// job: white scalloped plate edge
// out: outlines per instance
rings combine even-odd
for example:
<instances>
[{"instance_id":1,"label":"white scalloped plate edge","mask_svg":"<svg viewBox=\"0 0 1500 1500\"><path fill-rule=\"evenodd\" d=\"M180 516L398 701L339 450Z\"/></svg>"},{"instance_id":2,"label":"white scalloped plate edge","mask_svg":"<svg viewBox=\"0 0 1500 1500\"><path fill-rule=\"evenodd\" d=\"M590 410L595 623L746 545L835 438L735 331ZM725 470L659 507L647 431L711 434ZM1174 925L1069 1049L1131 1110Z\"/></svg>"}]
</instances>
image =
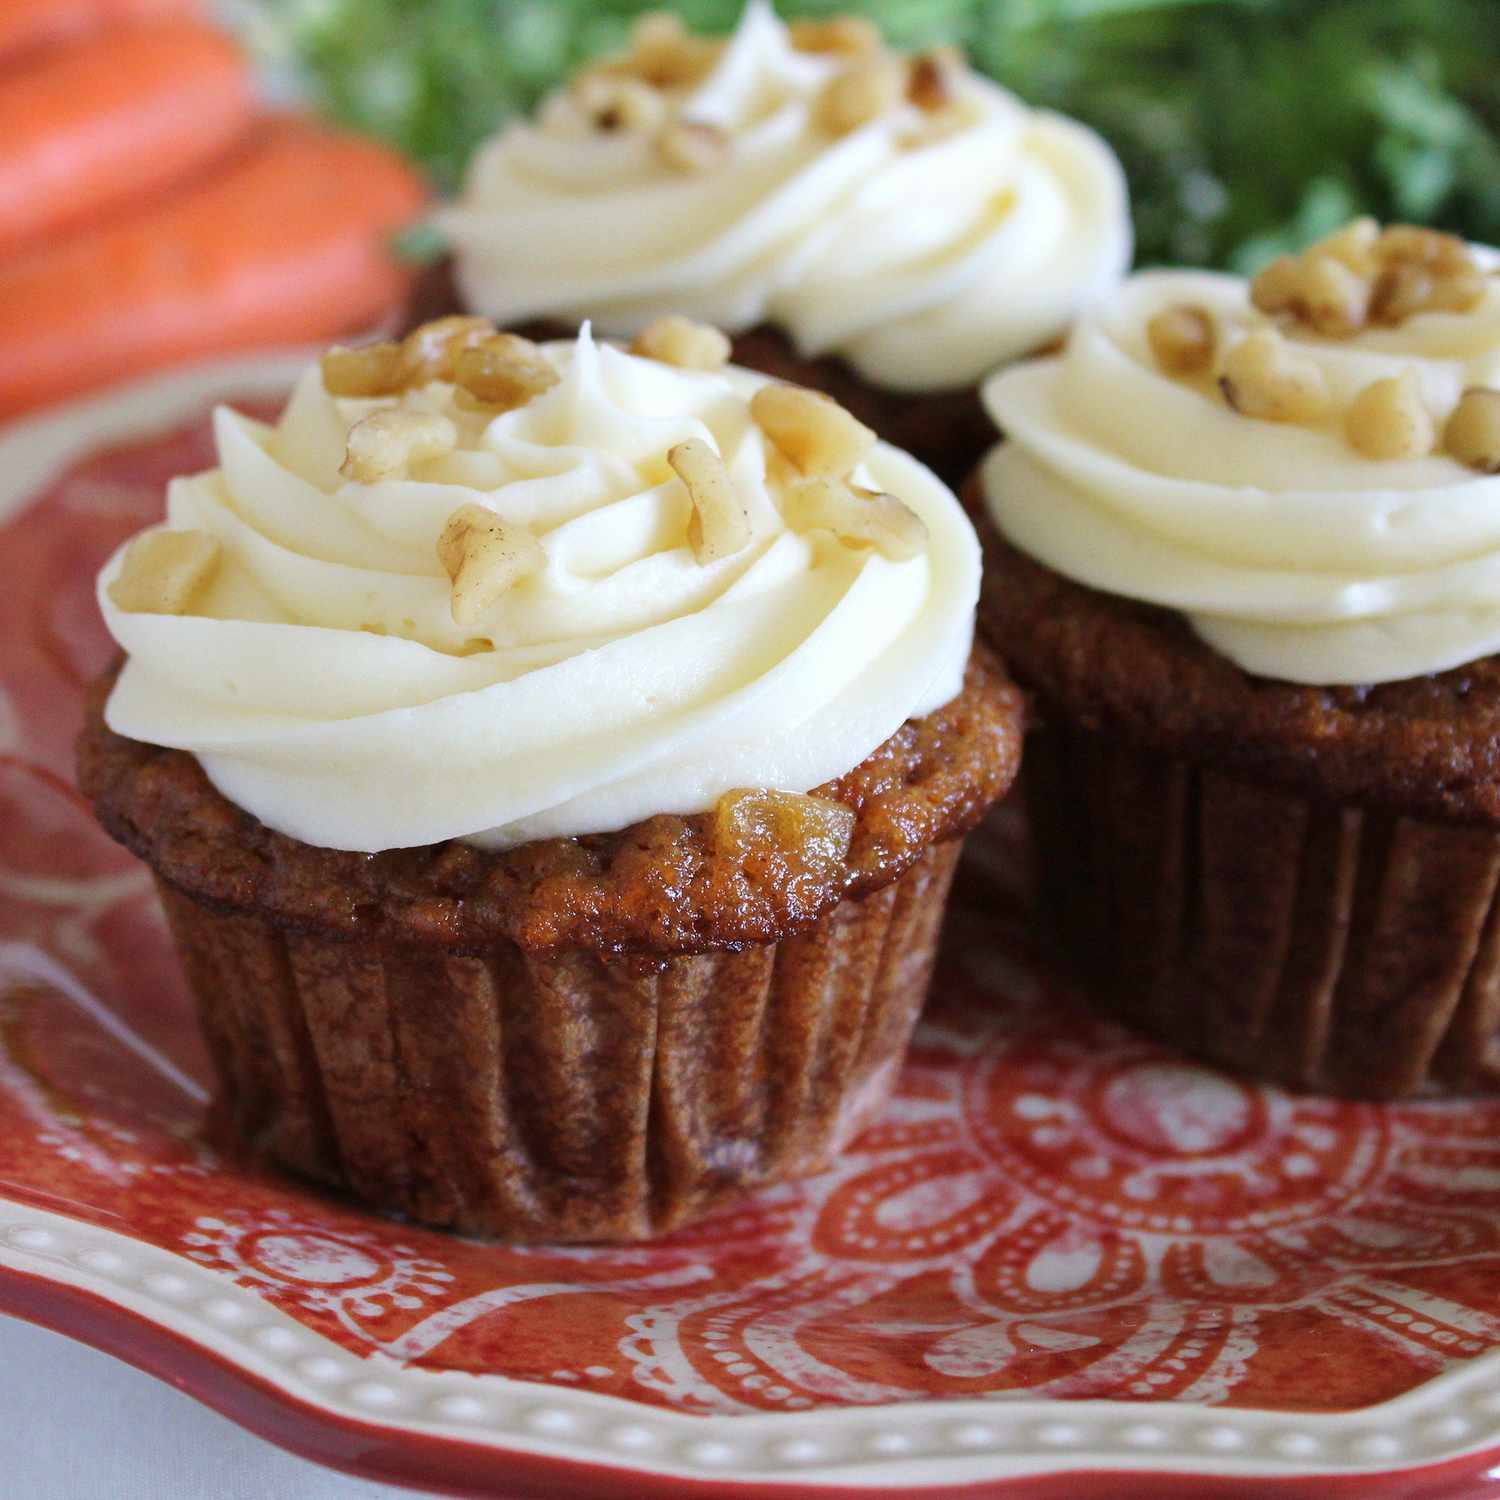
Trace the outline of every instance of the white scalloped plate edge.
<instances>
[{"instance_id":1,"label":"white scalloped plate edge","mask_svg":"<svg viewBox=\"0 0 1500 1500\"><path fill-rule=\"evenodd\" d=\"M1343 1476L1434 1466L1500 1444L1500 1355L1488 1354L1377 1407L1352 1412L1299 1414L1171 1403L1036 1400L1027 1397L934 1401L753 1416L694 1416L612 1396L484 1375L404 1367L380 1356L360 1357L298 1323L222 1273L142 1241L38 1208L0 1199L0 1266L92 1295L201 1348L318 1413L391 1431L639 1472L733 1482L926 1488L1051 1473L1121 1470L1244 1478Z\"/></svg>"},{"instance_id":2,"label":"white scalloped plate edge","mask_svg":"<svg viewBox=\"0 0 1500 1500\"><path fill-rule=\"evenodd\" d=\"M139 1240L0 1197L0 1266L85 1292L201 1347L319 1413L415 1435L674 1477L798 1485L859 1485L910 1489L1106 1469L1250 1479L1378 1474L1434 1466L1500 1446L1500 1352L1485 1355L1380 1405L1348 1413L1285 1413L1173 1403L1035 1400L1023 1397L938 1401L755 1416L690 1416L616 1397L483 1375L404 1368L378 1356L363 1359L304 1327L220 1273ZM285 391L316 352L305 347L211 361L136 381L52 411L0 426L0 522L40 492L56 473L91 446L144 435L225 396Z\"/></svg>"}]
</instances>

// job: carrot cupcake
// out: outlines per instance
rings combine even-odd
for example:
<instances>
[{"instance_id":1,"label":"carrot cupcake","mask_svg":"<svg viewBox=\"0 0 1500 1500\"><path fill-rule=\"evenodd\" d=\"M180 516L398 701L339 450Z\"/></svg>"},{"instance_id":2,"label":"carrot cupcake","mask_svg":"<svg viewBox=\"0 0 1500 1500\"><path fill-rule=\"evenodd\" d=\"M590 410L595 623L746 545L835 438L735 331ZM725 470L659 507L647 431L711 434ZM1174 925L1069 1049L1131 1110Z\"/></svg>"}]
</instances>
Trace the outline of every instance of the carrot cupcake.
<instances>
[{"instance_id":1,"label":"carrot cupcake","mask_svg":"<svg viewBox=\"0 0 1500 1500\"><path fill-rule=\"evenodd\" d=\"M945 49L909 58L887 50L870 22L850 17L783 24L764 0L752 0L728 40L689 35L671 14L644 17L629 52L593 65L545 102L534 119L513 122L477 154L461 199L444 217L463 305L511 326L543 320L571 328L587 317L605 334L633 337L665 314L682 312L732 332L737 362L825 390L885 437L957 483L991 440L976 385L994 367L1056 341L1079 311L1120 279L1132 242L1123 175L1109 147L1078 123L1028 107Z\"/></svg>"},{"instance_id":2,"label":"carrot cupcake","mask_svg":"<svg viewBox=\"0 0 1500 1500\"><path fill-rule=\"evenodd\" d=\"M418 329L406 342L332 353L307 373L275 427L217 412L218 468L171 485L166 523L135 538L102 570L98 600L125 660L99 687L80 747L81 783L108 831L152 865L239 1133L282 1164L424 1221L515 1240L627 1240L670 1229L749 1189L817 1170L882 1106L918 1012L960 837L1013 777L1020 698L971 638L978 544L950 490L823 397L724 366L725 337L685 324L653 360L579 338L543 348L470 320Z\"/></svg>"},{"instance_id":3,"label":"carrot cupcake","mask_svg":"<svg viewBox=\"0 0 1500 1500\"><path fill-rule=\"evenodd\" d=\"M1027 755L1031 805L1048 910L1106 1006L1189 1049L1294 1084L1371 1097L1500 1087L1500 303L1495 253L1428 230L1360 221L1254 279L1174 271L1138 275L1074 333L1063 355L995 378L985 398L1007 436L977 479L989 520L982 621L1036 697L1042 727Z\"/></svg>"}]
</instances>

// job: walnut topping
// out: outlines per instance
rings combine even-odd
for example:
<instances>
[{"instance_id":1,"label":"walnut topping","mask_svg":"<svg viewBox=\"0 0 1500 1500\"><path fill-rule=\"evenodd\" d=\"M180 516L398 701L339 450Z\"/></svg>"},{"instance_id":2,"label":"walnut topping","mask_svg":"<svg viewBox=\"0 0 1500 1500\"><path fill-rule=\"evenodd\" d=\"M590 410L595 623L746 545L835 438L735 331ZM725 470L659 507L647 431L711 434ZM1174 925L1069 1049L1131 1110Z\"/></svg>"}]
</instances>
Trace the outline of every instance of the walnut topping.
<instances>
[{"instance_id":1,"label":"walnut topping","mask_svg":"<svg viewBox=\"0 0 1500 1500\"><path fill-rule=\"evenodd\" d=\"M666 315L648 324L637 334L630 347L631 353L683 368L699 370L718 370L727 363L731 350L731 340L720 329L677 315Z\"/></svg>"},{"instance_id":2,"label":"walnut topping","mask_svg":"<svg viewBox=\"0 0 1500 1500\"><path fill-rule=\"evenodd\" d=\"M633 26L630 50L620 58L606 60L604 70L634 74L658 88L673 88L694 82L711 68L722 50L722 41L696 36L687 30L679 16L669 10L643 13Z\"/></svg>"},{"instance_id":3,"label":"walnut topping","mask_svg":"<svg viewBox=\"0 0 1500 1500\"><path fill-rule=\"evenodd\" d=\"M900 58L882 51L856 60L828 81L815 103L814 112L818 125L836 136L846 134L885 114L899 104L907 88L907 67Z\"/></svg>"},{"instance_id":4,"label":"walnut topping","mask_svg":"<svg viewBox=\"0 0 1500 1500\"><path fill-rule=\"evenodd\" d=\"M1226 354L1219 385L1231 408L1252 418L1289 423L1311 423L1325 416L1331 400L1322 371L1313 360L1291 348L1281 336L1268 328L1253 332Z\"/></svg>"},{"instance_id":5,"label":"walnut topping","mask_svg":"<svg viewBox=\"0 0 1500 1500\"><path fill-rule=\"evenodd\" d=\"M1457 236L1424 227L1400 224L1387 227L1380 233L1376 248L1378 257L1386 263L1406 263L1426 266L1440 273L1450 273L1473 269L1475 264L1468 244Z\"/></svg>"},{"instance_id":6,"label":"walnut topping","mask_svg":"<svg viewBox=\"0 0 1500 1500\"><path fill-rule=\"evenodd\" d=\"M1350 336L1364 325L1371 293L1370 283L1354 272L1343 261L1325 253L1317 253L1304 261L1301 290L1304 318L1319 333L1334 337Z\"/></svg>"},{"instance_id":7,"label":"walnut topping","mask_svg":"<svg viewBox=\"0 0 1500 1500\"><path fill-rule=\"evenodd\" d=\"M393 408L375 412L355 423L348 433L346 455L339 472L345 477L364 483L372 483L405 475L413 463L452 452L457 442L457 432L451 420L440 413Z\"/></svg>"},{"instance_id":8,"label":"walnut topping","mask_svg":"<svg viewBox=\"0 0 1500 1500\"><path fill-rule=\"evenodd\" d=\"M1377 380L1364 387L1355 398L1345 414L1346 433L1352 445L1367 457L1384 460L1415 458L1431 452L1436 436L1436 424L1422 397L1420 384L1413 370L1407 369L1397 376Z\"/></svg>"},{"instance_id":9,"label":"walnut topping","mask_svg":"<svg viewBox=\"0 0 1500 1500\"><path fill-rule=\"evenodd\" d=\"M1444 450L1457 461L1486 474L1500 473L1500 390L1486 387L1471 387L1464 392L1446 423L1442 436Z\"/></svg>"},{"instance_id":10,"label":"walnut topping","mask_svg":"<svg viewBox=\"0 0 1500 1500\"><path fill-rule=\"evenodd\" d=\"M680 119L665 128L656 138L655 147L659 159L670 168L683 173L696 173L711 169L727 161L732 143L728 132L720 126L706 122Z\"/></svg>"},{"instance_id":11,"label":"walnut topping","mask_svg":"<svg viewBox=\"0 0 1500 1500\"><path fill-rule=\"evenodd\" d=\"M558 383L559 376L538 345L527 339L511 333L493 334L463 349L456 356L453 376L462 405L469 409L484 411L504 411L526 403Z\"/></svg>"},{"instance_id":12,"label":"walnut topping","mask_svg":"<svg viewBox=\"0 0 1500 1500\"><path fill-rule=\"evenodd\" d=\"M928 530L921 518L896 496L854 487L839 479L824 477L803 481L790 489L784 505L787 523L800 530L823 528L833 532L841 541L872 546L890 561L907 561L920 555L927 546Z\"/></svg>"},{"instance_id":13,"label":"walnut topping","mask_svg":"<svg viewBox=\"0 0 1500 1500\"><path fill-rule=\"evenodd\" d=\"M688 528L688 541L697 563L705 565L735 554L747 546L751 538L749 518L744 504L719 454L700 439L692 438L676 445L667 453L667 461L687 489L693 508Z\"/></svg>"},{"instance_id":14,"label":"walnut topping","mask_svg":"<svg viewBox=\"0 0 1500 1500\"><path fill-rule=\"evenodd\" d=\"M452 380L458 355L464 350L496 334L494 324L487 319L473 316L453 315L432 320L413 329L402 342L401 351L403 385L408 388L440 380Z\"/></svg>"},{"instance_id":15,"label":"walnut topping","mask_svg":"<svg viewBox=\"0 0 1500 1500\"><path fill-rule=\"evenodd\" d=\"M793 46L802 51L850 56L862 56L881 48L881 34L875 24L865 17L845 14L823 19L804 18L791 21L789 29Z\"/></svg>"},{"instance_id":16,"label":"walnut topping","mask_svg":"<svg viewBox=\"0 0 1500 1500\"><path fill-rule=\"evenodd\" d=\"M793 463L807 477L845 476L861 462L876 442L876 434L829 397L802 387L774 384L761 387L750 400L750 415L773 445Z\"/></svg>"},{"instance_id":17,"label":"walnut topping","mask_svg":"<svg viewBox=\"0 0 1500 1500\"><path fill-rule=\"evenodd\" d=\"M799 863L830 870L846 860L857 820L854 811L839 801L771 789L738 789L725 793L715 805L712 828L715 845L739 855L760 845L773 844L796 855Z\"/></svg>"},{"instance_id":18,"label":"walnut topping","mask_svg":"<svg viewBox=\"0 0 1500 1500\"><path fill-rule=\"evenodd\" d=\"M1399 264L1385 268L1376 278L1370 300L1369 316L1371 323L1382 326L1397 326L1419 313L1439 311L1462 312L1472 309L1484 295L1485 279L1476 269L1441 275L1419 264Z\"/></svg>"},{"instance_id":19,"label":"walnut topping","mask_svg":"<svg viewBox=\"0 0 1500 1500\"><path fill-rule=\"evenodd\" d=\"M351 348L335 347L322 356L321 367L325 390L337 397L364 398L395 395L434 381L454 379L457 362L462 352L496 336L495 324L481 317L454 315L432 320L413 329L399 344L389 341Z\"/></svg>"},{"instance_id":20,"label":"walnut topping","mask_svg":"<svg viewBox=\"0 0 1500 1500\"><path fill-rule=\"evenodd\" d=\"M1258 309L1272 315L1287 314L1329 337L1348 337L1369 324L1394 326L1421 312L1468 312L1483 297L1487 283L1466 242L1454 236L1415 226L1395 225L1381 231L1372 219L1359 219L1311 246L1299 256L1282 256L1263 269L1251 282L1251 299Z\"/></svg>"},{"instance_id":21,"label":"walnut topping","mask_svg":"<svg viewBox=\"0 0 1500 1500\"><path fill-rule=\"evenodd\" d=\"M1297 256L1283 255L1270 262L1250 281L1250 297L1253 305L1261 311L1271 315L1295 311L1301 296L1301 262Z\"/></svg>"},{"instance_id":22,"label":"walnut topping","mask_svg":"<svg viewBox=\"0 0 1500 1500\"><path fill-rule=\"evenodd\" d=\"M393 341L383 341L356 347L334 346L323 355L320 362L324 388L334 397L367 398L396 394L403 388L405 378L401 361L401 345Z\"/></svg>"},{"instance_id":23,"label":"walnut topping","mask_svg":"<svg viewBox=\"0 0 1500 1500\"><path fill-rule=\"evenodd\" d=\"M919 108L928 113L938 112L954 103L966 65L962 52L955 47L945 46L930 49L912 59L906 89L906 97Z\"/></svg>"},{"instance_id":24,"label":"walnut topping","mask_svg":"<svg viewBox=\"0 0 1500 1500\"><path fill-rule=\"evenodd\" d=\"M648 132L660 129L666 117L666 102L659 90L643 80L632 76L593 72L581 75L573 84L572 93L578 105L598 129L606 131Z\"/></svg>"},{"instance_id":25,"label":"walnut topping","mask_svg":"<svg viewBox=\"0 0 1500 1500\"><path fill-rule=\"evenodd\" d=\"M136 537L126 549L120 572L108 587L108 596L119 609L129 612L181 615L187 613L194 598L210 582L219 565L221 552L218 540L203 530L154 530Z\"/></svg>"},{"instance_id":26,"label":"walnut topping","mask_svg":"<svg viewBox=\"0 0 1500 1500\"><path fill-rule=\"evenodd\" d=\"M1368 277L1378 268L1377 245L1381 235L1380 227L1376 220L1367 216L1362 216L1316 242L1311 248L1315 252L1340 262L1357 275Z\"/></svg>"},{"instance_id":27,"label":"walnut topping","mask_svg":"<svg viewBox=\"0 0 1500 1500\"><path fill-rule=\"evenodd\" d=\"M1217 337L1214 322L1210 314L1201 307L1182 304L1165 309L1151 318L1147 326L1147 336L1153 354L1161 368L1172 375L1183 376L1203 373L1211 366L1216 349Z\"/></svg>"},{"instance_id":28,"label":"walnut topping","mask_svg":"<svg viewBox=\"0 0 1500 1500\"><path fill-rule=\"evenodd\" d=\"M546 554L539 541L525 528L506 521L488 508L470 502L452 513L437 543L437 556L452 582L451 611L454 623L470 627L513 586L545 566Z\"/></svg>"}]
</instances>

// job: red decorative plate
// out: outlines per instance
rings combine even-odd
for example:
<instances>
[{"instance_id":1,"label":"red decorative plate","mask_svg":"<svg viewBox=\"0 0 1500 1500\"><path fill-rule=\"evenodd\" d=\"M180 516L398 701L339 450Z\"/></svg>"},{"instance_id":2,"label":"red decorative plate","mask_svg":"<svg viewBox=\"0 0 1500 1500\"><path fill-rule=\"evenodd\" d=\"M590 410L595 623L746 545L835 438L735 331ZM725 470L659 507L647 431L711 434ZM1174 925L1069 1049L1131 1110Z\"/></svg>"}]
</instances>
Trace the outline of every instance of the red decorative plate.
<instances>
[{"instance_id":1,"label":"red decorative plate","mask_svg":"<svg viewBox=\"0 0 1500 1500\"><path fill-rule=\"evenodd\" d=\"M0 855L0 1306L115 1351L297 1452L369 1476L483 1495L786 1495L795 1491L1045 1496L1487 1494L1500 1442L1500 1104L1367 1106L1286 1095L1196 1065L1089 1016L1036 962L1004 846L960 895L931 1005L894 1104L833 1172L651 1246L632 1249L500 1249L394 1222L215 1154L200 1133L212 1081L145 873L95 829L69 778L82 686L110 653L92 599L92 574L119 539L159 513L164 479L210 461L204 409L221 392L266 403L301 361L291 357L238 363L160 380L0 435Z\"/></svg>"}]
</instances>

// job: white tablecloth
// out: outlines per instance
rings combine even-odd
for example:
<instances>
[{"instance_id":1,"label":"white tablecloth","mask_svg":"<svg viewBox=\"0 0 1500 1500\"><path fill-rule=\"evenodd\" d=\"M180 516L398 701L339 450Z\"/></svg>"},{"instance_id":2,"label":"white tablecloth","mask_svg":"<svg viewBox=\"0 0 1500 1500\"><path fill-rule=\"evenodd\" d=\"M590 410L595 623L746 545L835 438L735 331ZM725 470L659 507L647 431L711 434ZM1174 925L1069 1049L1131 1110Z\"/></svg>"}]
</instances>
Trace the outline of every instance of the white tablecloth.
<instances>
[{"instance_id":1,"label":"white tablecloth","mask_svg":"<svg viewBox=\"0 0 1500 1500\"><path fill-rule=\"evenodd\" d=\"M353 1479L302 1460L259 1439L163 1383L95 1350L15 1319L0 1317L0 1493L8 1500L414 1500L414 1492Z\"/></svg>"}]
</instances>

